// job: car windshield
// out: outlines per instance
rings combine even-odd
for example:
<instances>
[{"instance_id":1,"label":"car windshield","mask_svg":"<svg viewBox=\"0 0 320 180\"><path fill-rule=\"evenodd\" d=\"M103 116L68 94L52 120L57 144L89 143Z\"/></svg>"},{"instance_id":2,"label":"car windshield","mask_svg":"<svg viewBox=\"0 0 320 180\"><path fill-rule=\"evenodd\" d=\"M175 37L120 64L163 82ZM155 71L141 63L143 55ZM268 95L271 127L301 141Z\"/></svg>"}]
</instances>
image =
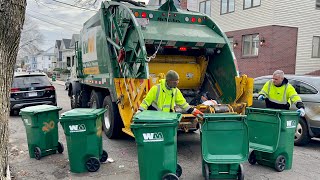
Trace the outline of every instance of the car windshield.
<instances>
[{"instance_id":1,"label":"car windshield","mask_svg":"<svg viewBox=\"0 0 320 180\"><path fill-rule=\"evenodd\" d=\"M45 86L49 86L51 85L48 79L45 75L34 75L30 76L22 76L14 77L13 81L12 88L21 88L36 87Z\"/></svg>"}]
</instances>

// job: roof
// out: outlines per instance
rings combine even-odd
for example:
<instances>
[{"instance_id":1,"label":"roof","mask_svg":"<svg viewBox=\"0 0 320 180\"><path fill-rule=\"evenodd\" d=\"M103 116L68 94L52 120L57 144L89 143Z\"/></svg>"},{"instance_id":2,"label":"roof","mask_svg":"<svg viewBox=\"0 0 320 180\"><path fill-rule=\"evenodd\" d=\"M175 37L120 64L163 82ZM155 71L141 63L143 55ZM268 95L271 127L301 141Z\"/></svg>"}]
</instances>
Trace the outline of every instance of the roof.
<instances>
[{"instance_id":1,"label":"roof","mask_svg":"<svg viewBox=\"0 0 320 180\"><path fill-rule=\"evenodd\" d=\"M61 46L61 40L56 40L55 48L56 46L59 50Z\"/></svg>"},{"instance_id":2,"label":"roof","mask_svg":"<svg viewBox=\"0 0 320 180\"><path fill-rule=\"evenodd\" d=\"M70 45L71 39L62 39L62 43L64 44L65 48L66 49L70 49Z\"/></svg>"},{"instance_id":3,"label":"roof","mask_svg":"<svg viewBox=\"0 0 320 180\"><path fill-rule=\"evenodd\" d=\"M70 48L75 46L75 42L79 41L80 37L80 35L78 34L73 34L72 37L70 44Z\"/></svg>"}]
</instances>

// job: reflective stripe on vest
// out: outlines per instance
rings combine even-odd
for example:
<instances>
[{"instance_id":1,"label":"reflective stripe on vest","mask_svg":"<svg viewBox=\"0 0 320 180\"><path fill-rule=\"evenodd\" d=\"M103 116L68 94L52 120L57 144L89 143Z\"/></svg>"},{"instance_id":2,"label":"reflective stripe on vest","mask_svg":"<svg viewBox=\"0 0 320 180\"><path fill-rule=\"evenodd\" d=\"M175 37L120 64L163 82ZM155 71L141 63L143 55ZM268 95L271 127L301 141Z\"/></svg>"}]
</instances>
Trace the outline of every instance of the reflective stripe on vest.
<instances>
[{"instance_id":1,"label":"reflective stripe on vest","mask_svg":"<svg viewBox=\"0 0 320 180\"><path fill-rule=\"evenodd\" d=\"M270 98L270 92L272 80L270 80L268 86L268 94L267 92L268 96L268 99L272 102L280 104L287 104L288 100L287 102L286 93L287 90L288 84L286 84L283 95L282 100L283 101L280 101L273 99Z\"/></svg>"}]
</instances>

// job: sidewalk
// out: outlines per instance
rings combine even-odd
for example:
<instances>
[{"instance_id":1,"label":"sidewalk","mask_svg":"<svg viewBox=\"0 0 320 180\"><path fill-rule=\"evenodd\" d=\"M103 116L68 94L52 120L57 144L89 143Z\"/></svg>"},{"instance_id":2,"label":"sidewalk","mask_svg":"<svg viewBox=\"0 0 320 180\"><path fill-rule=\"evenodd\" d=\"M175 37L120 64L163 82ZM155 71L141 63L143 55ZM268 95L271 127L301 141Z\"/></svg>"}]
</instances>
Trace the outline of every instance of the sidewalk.
<instances>
[{"instance_id":1,"label":"sidewalk","mask_svg":"<svg viewBox=\"0 0 320 180\"><path fill-rule=\"evenodd\" d=\"M65 84L65 82L63 81L58 80L54 81L51 80L52 83L55 84L61 85L64 86Z\"/></svg>"}]
</instances>

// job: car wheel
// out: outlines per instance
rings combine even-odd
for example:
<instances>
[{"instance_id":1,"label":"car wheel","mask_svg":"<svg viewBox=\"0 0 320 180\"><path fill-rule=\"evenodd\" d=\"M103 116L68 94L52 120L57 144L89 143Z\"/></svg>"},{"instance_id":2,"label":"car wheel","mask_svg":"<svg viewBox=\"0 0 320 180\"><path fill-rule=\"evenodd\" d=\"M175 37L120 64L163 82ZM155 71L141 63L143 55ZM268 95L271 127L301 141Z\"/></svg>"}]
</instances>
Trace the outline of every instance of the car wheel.
<instances>
[{"instance_id":1,"label":"car wheel","mask_svg":"<svg viewBox=\"0 0 320 180\"><path fill-rule=\"evenodd\" d=\"M111 139L118 138L121 134L121 130L123 126L123 123L119 113L117 104L112 102L111 98L110 96L106 96L104 99L103 104L103 109L104 107L107 111L104 114L103 128L105 133L107 137Z\"/></svg>"},{"instance_id":2,"label":"car wheel","mask_svg":"<svg viewBox=\"0 0 320 180\"><path fill-rule=\"evenodd\" d=\"M294 145L298 146L302 146L308 144L311 138L309 135L309 133L307 125L304 119L300 118L299 121L299 122L296 129L294 140Z\"/></svg>"}]
</instances>

